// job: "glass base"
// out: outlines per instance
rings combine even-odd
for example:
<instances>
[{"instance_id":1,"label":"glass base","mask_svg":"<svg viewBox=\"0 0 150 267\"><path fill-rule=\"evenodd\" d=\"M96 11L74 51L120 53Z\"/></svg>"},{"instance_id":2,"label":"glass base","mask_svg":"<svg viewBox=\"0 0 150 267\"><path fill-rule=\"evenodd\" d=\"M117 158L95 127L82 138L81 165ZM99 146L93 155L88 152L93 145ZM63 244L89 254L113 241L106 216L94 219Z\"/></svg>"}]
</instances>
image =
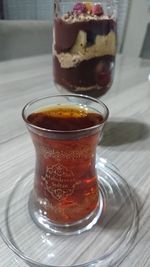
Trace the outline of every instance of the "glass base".
<instances>
[{"instance_id":1,"label":"glass base","mask_svg":"<svg viewBox=\"0 0 150 267\"><path fill-rule=\"evenodd\" d=\"M85 231L90 230L97 222L99 218L102 213L103 209L103 195L101 191L100 194L99 202L95 210L86 217L83 219L71 224L58 224L54 223L51 221L45 216L43 216L38 208L35 203L33 195L33 192L31 192L29 199L29 212L32 219L36 224L38 226L45 231L48 232L59 235L67 235L80 234Z\"/></svg>"},{"instance_id":2,"label":"glass base","mask_svg":"<svg viewBox=\"0 0 150 267\"><path fill-rule=\"evenodd\" d=\"M104 87L97 87L93 88L90 90L89 90L85 88L82 90L76 90L78 91L71 89L73 90L69 89L68 89L59 84L55 82L55 85L57 89L60 94L66 94L70 93L79 95L82 94L80 95L85 95L91 97L96 98L96 99L101 97L111 88L112 82L106 86Z\"/></svg>"},{"instance_id":3,"label":"glass base","mask_svg":"<svg viewBox=\"0 0 150 267\"><path fill-rule=\"evenodd\" d=\"M116 167L105 159L98 158L96 166L97 170L100 194L102 194L103 204L99 210L100 216L97 222L91 229L80 234L64 235L59 235L51 233L48 225L48 230L44 230L36 225L30 216L28 207L29 201L29 197L33 183L34 172L23 173L14 186L12 183L5 200L5 206L1 214L1 229L0 234L7 246L30 266L42 267L81 267L81 265L92 267L116 266L127 254L130 251L138 229L138 216L137 201L130 188Z\"/></svg>"}]
</instances>

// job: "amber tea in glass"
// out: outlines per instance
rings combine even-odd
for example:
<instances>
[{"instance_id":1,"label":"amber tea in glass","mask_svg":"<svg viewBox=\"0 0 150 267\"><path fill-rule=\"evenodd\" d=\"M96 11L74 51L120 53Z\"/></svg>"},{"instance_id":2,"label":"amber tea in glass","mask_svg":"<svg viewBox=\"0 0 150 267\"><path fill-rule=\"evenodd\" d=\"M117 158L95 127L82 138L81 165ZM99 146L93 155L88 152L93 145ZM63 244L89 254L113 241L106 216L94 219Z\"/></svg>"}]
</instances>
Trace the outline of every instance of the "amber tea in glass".
<instances>
[{"instance_id":1,"label":"amber tea in glass","mask_svg":"<svg viewBox=\"0 0 150 267\"><path fill-rule=\"evenodd\" d=\"M104 124L108 116L108 109L103 103L92 98L80 95L57 95L35 100L26 105L23 111L23 117L30 132L35 149L36 155L36 161L34 181L34 187L31 194L29 202L29 210L33 219L37 224L45 229L53 232L59 234L79 233L90 228L95 224L99 217L101 212L100 205L101 199L97 182L97 177L95 165L96 153L96 148L101 137Z\"/></svg>"}]
</instances>

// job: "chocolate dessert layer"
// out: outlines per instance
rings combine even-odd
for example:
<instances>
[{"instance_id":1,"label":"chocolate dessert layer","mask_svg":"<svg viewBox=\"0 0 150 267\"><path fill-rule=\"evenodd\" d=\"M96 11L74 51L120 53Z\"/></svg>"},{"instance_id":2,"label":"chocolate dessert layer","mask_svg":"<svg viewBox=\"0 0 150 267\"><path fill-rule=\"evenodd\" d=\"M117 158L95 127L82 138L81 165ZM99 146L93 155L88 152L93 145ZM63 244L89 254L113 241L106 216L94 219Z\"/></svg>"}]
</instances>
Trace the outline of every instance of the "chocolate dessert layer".
<instances>
[{"instance_id":1,"label":"chocolate dessert layer","mask_svg":"<svg viewBox=\"0 0 150 267\"><path fill-rule=\"evenodd\" d=\"M74 44L77 37L79 31L83 31L87 33L87 37L89 44L89 45L93 43L97 35L106 35L111 31L116 31L116 24L114 20L106 18L97 20L93 18L93 20L85 21L80 21L72 23L69 23L60 18L56 18L58 19L55 19L54 27L55 41L55 49L58 53L65 52L72 48Z\"/></svg>"},{"instance_id":2,"label":"chocolate dessert layer","mask_svg":"<svg viewBox=\"0 0 150 267\"><path fill-rule=\"evenodd\" d=\"M107 55L113 56L116 52L116 38L114 32L111 31L108 35L103 36L97 35L95 39L94 44L88 47L87 44L87 36L85 32L81 31L79 31L77 38L72 48L68 52L64 53L57 53L54 49L54 53L56 57L57 57L62 68L68 68L75 67L80 63L83 61L98 57L101 57Z\"/></svg>"},{"instance_id":3,"label":"chocolate dessert layer","mask_svg":"<svg viewBox=\"0 0 150 267\"><path fill-rule=\"evenodd\" d=\"M81 62L77 67L67 68L69 69L63 68L62 68L56 56L53 57L54 72L55 82L73 92L80 93L85 93L89 95L91 91L95 90L95 92L93 92L93 97L95 94L102 95L102 92L105 92L112 82L112 70L114 63L114 56L107 56L94 58L86 61Z\"/></svg>"}]
</instances>

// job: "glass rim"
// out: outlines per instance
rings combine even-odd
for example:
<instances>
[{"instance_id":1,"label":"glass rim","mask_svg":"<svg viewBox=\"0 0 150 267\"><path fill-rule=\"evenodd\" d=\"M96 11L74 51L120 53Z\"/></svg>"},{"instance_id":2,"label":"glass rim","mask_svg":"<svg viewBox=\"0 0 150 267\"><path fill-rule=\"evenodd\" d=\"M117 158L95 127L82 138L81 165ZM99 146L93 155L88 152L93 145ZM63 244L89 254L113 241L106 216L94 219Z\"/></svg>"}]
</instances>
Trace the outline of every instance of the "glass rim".
<instances>
[{"instance_id":1,"label":"glass rim","mask_svg":"<svg viewBox=\"0 0 150 267\"><path fill-rule=\"evenodd\" d=\"M49 95L42 97L35 98L30 101L23 107L22 112L22 117L26 124L35 130L41 131L47 133L66 134L70 134L84 132L82 131L86 132L87 131L96 129L105 123L109 115L109 110L107 106L101 101L89 96L80 94L51 94L53 95ZM100 123L96 125L89 127L77 130L68 130L67 131L61 130L53 130L37 126L33 124L28 121L26 115L25 117L25 113L28 109L30 107L35 103L45 99L52 98L56 98L59 97L69 97L80 98L90 100L100 105L104 109L104 113L106 114L101 114L103 117L103 121ZM72 104L76 104L78 103L74 103ZM96 111L100 113L98 110ZM44 106L43 107L44 109Z\"/></svg>"}]
</instances>

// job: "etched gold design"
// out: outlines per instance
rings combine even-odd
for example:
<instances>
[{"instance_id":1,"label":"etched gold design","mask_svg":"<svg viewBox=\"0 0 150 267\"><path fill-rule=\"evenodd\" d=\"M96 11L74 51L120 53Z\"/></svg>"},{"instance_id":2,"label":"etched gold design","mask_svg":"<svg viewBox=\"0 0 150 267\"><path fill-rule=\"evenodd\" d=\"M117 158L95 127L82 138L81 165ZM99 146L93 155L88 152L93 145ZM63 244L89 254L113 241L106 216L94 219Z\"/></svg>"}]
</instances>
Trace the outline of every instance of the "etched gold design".
<instances>
[{"instance_id":1,"label":"etched gold design","mask_svg":"<svg viewBox=\"0 0 150 267\"><path fill-rule=\"evenodd\" d=\"M90 147L86 148L82 147L83 148L76 148L71 150L67 149L65 151L63 150L59 150L52 148L44 146L40 146L39 148L40 152L44 157L46 159L50 158L58 160L70 160L85 159L89 159L87 158L91 157L91 151Z\"/></svg>"},{"instance_id":2,"label":"etched gold design","mask_svg":"<svg viewBox=\"0 0 150 267\"><path fill-rule=\"evenodd\" d=\"M76 183L75 176L74 172L66 167L60 164L55 164L51 166L46 168L46 172L45 176L42 176L41 178L45 186L46 190L50 193L52 197L58 200L60 200L64 197L67 197L72 195L74 191Z\"/></svg>"}]
</instances>

